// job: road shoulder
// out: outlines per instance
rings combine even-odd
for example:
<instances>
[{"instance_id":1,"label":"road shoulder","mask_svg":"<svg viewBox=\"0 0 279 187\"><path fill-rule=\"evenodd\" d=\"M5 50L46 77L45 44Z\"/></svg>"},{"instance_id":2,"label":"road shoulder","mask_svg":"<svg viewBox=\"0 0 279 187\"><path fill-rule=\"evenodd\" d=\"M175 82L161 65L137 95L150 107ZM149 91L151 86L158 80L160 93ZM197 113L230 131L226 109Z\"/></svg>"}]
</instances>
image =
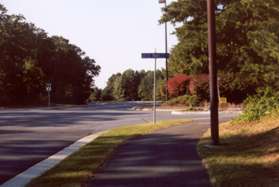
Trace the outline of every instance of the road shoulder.
<instances>
[{"instance_id":1,"label":"road shoulder","mask_svg":"<svg viewBox=\"0 0 279 187\"><path fill-rule=\"evenodd\" d=\"M85 137L79 140L55 154L44 160L36 164L25 171L19 174L1 185L1 187L18 187L25 186L33 179L40 176L47 171L57 165L63 160L80 149L83 146L91 142L101 135L102 134L106 132L104 130L103 132L99 132Z\"/></svg>"}]
</instances>

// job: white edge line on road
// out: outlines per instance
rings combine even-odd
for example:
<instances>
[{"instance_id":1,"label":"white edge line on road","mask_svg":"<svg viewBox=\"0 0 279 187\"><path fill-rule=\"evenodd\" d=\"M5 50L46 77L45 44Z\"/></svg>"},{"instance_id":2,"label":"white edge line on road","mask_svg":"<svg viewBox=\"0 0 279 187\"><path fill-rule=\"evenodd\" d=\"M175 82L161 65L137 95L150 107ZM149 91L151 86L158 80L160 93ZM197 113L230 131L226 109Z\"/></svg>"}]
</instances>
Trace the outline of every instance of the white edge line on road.
<instances>
[{"instance_id":1,"label":"white edge line on road","mask_svg":"<svg viewBox=\"0 0 279 187\"><path fill-rule=\"evenodd\" d=\"M58 164L63 160L80 149L83 146L91 142L101 135L108 131L103 131L85 137L76 141L76 142L65 148L57 153L38 163L11 179L4 183L4 184L0 185L0 187L23 187L25 186L33 179L40 176L44 173Z\"/></svg>"}]
</instances>

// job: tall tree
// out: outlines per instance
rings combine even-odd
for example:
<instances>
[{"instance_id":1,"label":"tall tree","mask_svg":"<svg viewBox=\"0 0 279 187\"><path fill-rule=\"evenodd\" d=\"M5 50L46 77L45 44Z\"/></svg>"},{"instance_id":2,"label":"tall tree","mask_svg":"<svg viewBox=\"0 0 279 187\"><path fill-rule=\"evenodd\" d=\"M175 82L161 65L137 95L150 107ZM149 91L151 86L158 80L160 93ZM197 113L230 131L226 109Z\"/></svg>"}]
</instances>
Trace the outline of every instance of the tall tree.
<instances>
[{"instance_id":1,"label":"tall tree","mask_svg":"<svg viewBox=\"0 0 279 187\"><path fill-rule=\"evenodd\" d=\"M53 90L52 99L58 103L74 103L78 104L85 103L90 94L90 89L94 84L93 78L98 75L100 68L93 59L86 57L84 52L78 47L72 44L67 40L62 37L48 37L46 33L41 29L37 28L34 24L26 22L23 16L13 15L9 15L3 5L0 4L0 93L0 105L13 105L38 104L42 102L46 99L46 94L45 87L46 83L51 82L53 86Z\"/></svg>"},{"instance_id":2,"label":"tall tree","mask_svg":"<svg viewBox=\"0 0 279 187\"><path fill-rule=\"evenodd\" d=\"M113 74L108 80L105 88L102 92L102 96L103 100L113 100L124 101L147 100L151 100L153 96L152 97L153 91L153 81L154 75L152 71L144 72L146 71L136 71L129 69L121 73ZM157 98L162 99L165 94L164 73L158 69L157 74L157 88L156 86L157 94Z\"/></svg>"},{"instance_id":3,"label":"tall tree","mask_svg":"<svg viewBox=\"0 0 279 187\"><path fill-rule=\"evenodd\" d=\"M154 80L154 72L152 71L147 71L144 76L143 76L139 85L138 92L139 98L142 100L152 100L153 98ZM158 70L156 73L156 94L157 92L156 97L158 99L164 99L164 94L165 94L164 90L165 86L163 79L164 81L164 74L163 72Z\"/></svg>"},{"instance_id":4,"label":"tall tree","mask_svg":"<svg viewBox=\"0 0 279 187\"><path fill-rule=\"evenodd\" d=\"M279 40L278 22L279 18L279 1L275 0L268 0L264 1L260 0L216 0L217 5L216 9L217 29L217 42L218 64L222 95L226 96L232 101L241 101L249 94L255 93L255 88L264 86L268 84L274 87L278 87L279 73L279 48L278 44ZM173 74L178 73L195 74L208 73L207 50L207 30L206 7L206 0L194 1L196 0L177 0L172 3L165 9L165 13L161 20L163 22L169 21L175 24L181 24L177 27L176 32L179 42L172 51L170 62L171 70Z\"/></svg>"},{"instance_id":5,"label":"tall tree","mask_svg":"<svg viewBox=\"0 0 279 187\"><path fill-rule=\"evenodd\" d=\"M141 78L140 77L140 73L136 71L129 69L125 71L124 72L122 75L121 83L124 90L124 96L125 100L129 100L129 101L133 100L137 100L139 99L138 94L138 89Z\"/></svg>"}]
</instances>

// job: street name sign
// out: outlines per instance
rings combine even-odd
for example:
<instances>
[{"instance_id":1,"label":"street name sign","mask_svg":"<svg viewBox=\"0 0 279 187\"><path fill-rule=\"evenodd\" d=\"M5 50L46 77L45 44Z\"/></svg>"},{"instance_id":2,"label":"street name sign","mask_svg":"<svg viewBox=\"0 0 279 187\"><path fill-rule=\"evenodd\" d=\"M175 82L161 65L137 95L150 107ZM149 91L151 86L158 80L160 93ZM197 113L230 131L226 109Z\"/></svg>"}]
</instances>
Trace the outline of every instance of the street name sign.
<instances>
[{"instance_id":1,"label":"street name sign","mask_svg":"<svg viewBox=\"0 0 279 187\"><path fill-rule=\"evenodd\" d=\"M154 59L165 58L163 59L169 58L169 53L142 53L142 58L145 59Z\"/></svg>"},{"instance_id":2,"label":"street name sign","mask_svg":"<svg viewBox=\"0 0 279 187\"><path fill-rule=\"evenodd\" d=\"M141 55L143 59L154 59L154 70L153 74L154 73L153 94L153 123L156 124L156 73L157 63L157 59L166 59L170 57L169 53L158 53L157 54L156 49L154 53L142 53Z\"/></svg>"}]
</instances>

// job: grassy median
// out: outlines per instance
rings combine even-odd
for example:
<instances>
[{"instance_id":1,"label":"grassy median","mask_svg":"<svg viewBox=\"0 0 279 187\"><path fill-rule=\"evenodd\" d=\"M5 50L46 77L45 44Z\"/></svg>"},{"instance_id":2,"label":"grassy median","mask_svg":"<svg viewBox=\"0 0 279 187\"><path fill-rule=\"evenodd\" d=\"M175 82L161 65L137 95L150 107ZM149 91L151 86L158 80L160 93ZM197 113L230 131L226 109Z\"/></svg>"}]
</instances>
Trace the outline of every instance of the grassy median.
<instances>
[{"instance_id":1,"label":"grassy median","mask_svg":"<svg viewBox=\"0 0 279 187\"><path fill-rule=\"evenodd\" d=\"M89 178L94 176L94 172L109 158L117 146L128 140L130 138L150 133L160 129L178 125L182 125L186 124L190 122L189 120L169 120L165 121L160 121L156 126L151 123L135 125L121 127L113 129L105 133L89 144L83 147L77 152L72 155L63 161L58 165L52 169L48 171L40 177L33 180L28 186L31 187L61 187L67 186L71 187L82 186Z\"/></svg>"},{"instance_id":2,"label":"grassy median","mask_svg":"<svg viewBox=\"0 0 279 187\"><path fill-rule=\"evenodd\" d=\"M218 147L205 146L210 144L209 131L205 134L199 143L198 150L208 170L213 186L218 186L222 187L231 186L279 186L279 114L277 113L263 118L259 121L255 122L243 123L242 124L230 122L220 126L220 136L222 145Z\"/></svg>"}]
</instances>

